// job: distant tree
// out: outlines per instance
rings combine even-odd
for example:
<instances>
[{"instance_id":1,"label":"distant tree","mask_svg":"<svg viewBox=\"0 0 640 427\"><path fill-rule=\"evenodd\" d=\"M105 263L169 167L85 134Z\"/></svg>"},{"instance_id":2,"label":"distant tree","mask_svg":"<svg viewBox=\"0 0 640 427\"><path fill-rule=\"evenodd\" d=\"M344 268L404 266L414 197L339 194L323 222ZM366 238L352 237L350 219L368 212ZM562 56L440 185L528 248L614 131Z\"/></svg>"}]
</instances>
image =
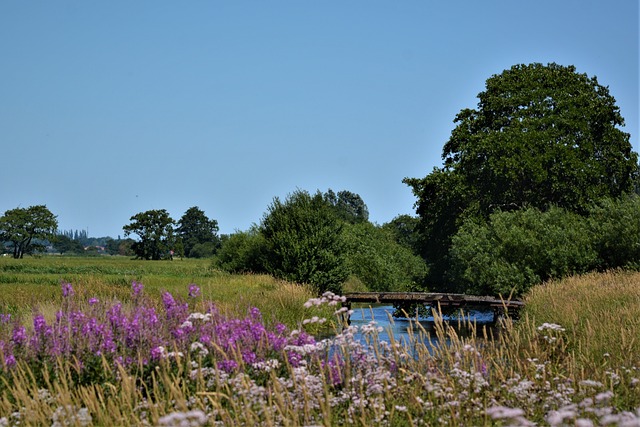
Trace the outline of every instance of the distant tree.
<instances>
[{"instance_id":1,"label":"distant tree","mask_svg":"<svg viewBox=\"0 0 640 427\"><path fill-rule=\"evenodd\" d=\"M176 242L176 237L173 226L175 222L166 210L163 209L159 210L151 210L139 213L131 217L131 223L123 227L125 237L135 233L140 239L132 244L132 249L138 258L149 260L159 260L170 256L170 251L174 250Z\"/></svg>"},{"instance_id":2,"label":"distant tree","mask_svg":"<svg viewBox=\"0 0 640 427\"><path fill-rule=\"evenodd\" d=\"M624 121L607 87L601 86L596 79L577 72L574 66L531 64L515 66L486 80L486 90L479 93L478 109L464 109L454 118L457 125L443 149L444 166L421 179L404 179L418 199L416 205L420 223L422 253L431 265L429 280L444 289L448 286L452 237L467 219L474 218L486 221L495 210L510 211L531 207L544 210L554 206L585 215L593 203L605 197L615 198L634 190L638 174L638 156L632 149L629 134L620 130Z\"/></svg>"},{"instance_id":3,"label":"distant tree","mask_svg":"<svg viewBox=\"0 0 640 427\"><path fill-rule=\"evenodd\" d=\"M350 223L367 222L369 217L368 208L360 195L346 190L340 191L336 194L330 189L323 195L324 199L329 205L333 207L338 217Z\"/></svg>"},{"instance_id":4,"label":"distant tree","mask_svg":"<svg viewBox=\"0 0 640 427\"><path fill-rule=\"evenodd\" d=\"M107 254L112 255L117 255L130 256L135 254L131 249L132 245L136 242L134 240L129 238L123 240L119 235L117 239L109 237L104 238L104 243L103 245Z\"/></svg>"},{"instance_id":5,"label":"distant tree","mask_svg":"<svg viewBox=\"0 0 640 427\"><path fill-rule=\"evenodd\" d=\"M58 224L57 219L45 205L38 205L25 208L18 208L6 211L4 216L0 217L0 241L8 242L13 250L13 258L23 258L24 254L44 249L44 244L35 242L38 241L54 240Z\"/></svg>"},{"instance_id":6,"label":"distant tree","mask_svg":"<svg viewBox=\"0 0 640 427\"><path fill-rule=\"evenodd\" d=\"M218 229L218 224L216 220L207 218L204 212L197 207L191 207L185 213L178 222L177 233L181 237L185 253L187 257L197 257L212 256L219 245L219 240L217 236ZM197 252L191 253L196 246L198 246Z\"/></svg>"},{"instance_id":7,"label":"distant tree","mask_svg":"<svg viewBox=\"0 0 640 427\"><path fill-rule=\"evenodd\" d=\"M404 214L397 216L387 223L383 224L382 228L390 232L396 242L404 247L408 248L415 253L419 253L418 234L418 227L420 219L414 216Z\"/></svg>"},{"instance_id":8,"label":"distant tree","mask_svg":"<svg viewBox=\"0 0 640 427\"><path fill-rule=\"evenodd\" d=\"M107 237L105 244L105 248L106 252L110 255L117 255L119 251L120 239L114 239L109 237L108 239Z\"/></svg>"},{"instance_id":9,"label":"distant tree","mask_svg":"<svg viewBox=\"0 0 640 427\"><path fill-rule=\"evenodd\" d=\"M129 238L125 239L119 239L118 252L117 254L123 256L131 256L136 254L133 250L133 246L136 242L132 239Z\"/></svg>"},{"instance_id":10,"label":"distant tree","mask_svg":"<svg viewBox=\"0 0 640 427\"><path fill-rule=\"evenodd\" d=\"M78 254L84 254L84 247L79 241L71 239L67 234L62 234L56 236L52 242L55 250L61 254L67 253Z\"/></svg>"},{"instance_id":11,"label":"distant tree","mask_svg":"<svg viewBox=\"0 0 640 427\"><path fill-rule=\"evenodd\" d=\"M266 270L277 277L295 282L312 284L321 293L327 290L340 293L342 285L348 274L344 256L344 244L341 235L343 225L332 208L327 204L320 192L312 196L308 192L299 190L287 197L285 201L275 198L263 218L260 230L266 241L266 251L267 255Z\"/></svg>"}]
</instances>

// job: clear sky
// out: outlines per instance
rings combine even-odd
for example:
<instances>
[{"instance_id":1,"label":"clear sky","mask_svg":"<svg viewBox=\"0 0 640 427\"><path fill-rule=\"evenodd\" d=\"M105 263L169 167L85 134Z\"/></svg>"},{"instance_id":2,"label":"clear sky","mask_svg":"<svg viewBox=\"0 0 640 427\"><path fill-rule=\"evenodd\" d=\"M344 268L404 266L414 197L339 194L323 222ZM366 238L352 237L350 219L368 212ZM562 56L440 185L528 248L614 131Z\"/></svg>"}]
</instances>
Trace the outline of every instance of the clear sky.
<instances>
[{"instance_id":1,"label":"clear sky","mask_svg":"<svg viewBox=\"0 0 640 427\"><path fill-rule=\"evenodd\" d=\"M486 79L516 64L538 62L577 66L578 71L598 78L617 100L635 151L639 151L638 131L639 53L637 0L367 1L350 0L188 1L50 1L6 0L0 1L0 211L44 203L58 217L59 229L87 229L93 237L123 235L122 228L134 214L151 209L166 209L177 221L189 207L197 206L219 222L221 234L244 230L260 220L272 200L297 190L348 190L359 194L369 207L371 221L382 224L401 214L413 214L414 197L402 178L424 176L442 163L441 152L461 108L475 108Z\"/></svg>"}]
</instances>

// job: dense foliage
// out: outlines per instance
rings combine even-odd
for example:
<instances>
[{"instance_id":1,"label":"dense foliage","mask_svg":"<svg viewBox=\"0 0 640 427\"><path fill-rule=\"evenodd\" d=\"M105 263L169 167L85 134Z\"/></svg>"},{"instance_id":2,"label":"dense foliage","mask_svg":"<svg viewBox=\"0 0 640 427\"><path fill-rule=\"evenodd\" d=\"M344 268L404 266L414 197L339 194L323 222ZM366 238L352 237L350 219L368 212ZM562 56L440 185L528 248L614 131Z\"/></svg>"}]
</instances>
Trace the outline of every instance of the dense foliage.
<instances>
[{"instance_id":1,"label":"dense foliage","mask_svg":"<svg viewBox=\"0 0 640 427\"><path fill-rule=\"evenodd\" d=\"M196 206L188 209L178 222L176 231L182 242L184 253L187 257L198 258L203 258L213 256L219 245L219 240L217 233L219 229L217 221L213 219L209 219L202 210Z\"/></svg>"},{"instance_id":2,"label":"dense foliage","mask_svg":"<svg viewBox=\"0 0 640 427\"><path fill-rule=\"evenodd\" d=\"M451 252L452 264L451 275L459 291L482 294L522 295L533 285L551 279L557 279L594 270L602 271L615 268L638 268L640 260L640 196L631 196L615 199L604 199L590 208L585 217L561 208L553 207L546 211L533 208L508 212L499 211L491 214L488 221L467 220L453 237Z\"/></svg>"},{"instance_id":3,"label":"dense foliage","mask_svg":"<svg viewBox=\"0 0 640 427\"><path fill-rule=\"evenodd\" d=\"M426 274L426 263L408 248L401 245L395 241L393 233L388 230L374 225L368 222L363 222L356 224L350 224L345 227L344 236L346 247L346 262L349 273L357 277L371 291L410 291L415 289L417 285L422 283Z\"/></svg>"},{"instance_id":4,"label":"dense foliage","mask_svg":"<svg viewBox=\"0 0 640 427\"><path fill-rule=\"evenodd\" d=\"M398 291L414 289L423 281L426 273L426 264L414 251L410 231L416 223L410 218L399 218L392 224L381 227L368 222L368 209L359 195L348 191L317 193L312 195L305 191L297 190L283 202L276 198L270 206L261 223L244 232L234 233L225 240L214 258L214 267L234 273L268 273L280 278L313 285L320 293L326 290L339 291L349 276L367 290L386 291Z\"/></svg>"},{"instance_id":5,"label":"dense foliage","mask_svg":"<svg viewBox=\"0 0 640 427\"><path fill-rule=\"evenodd\" d=\"M231 235L223 242L221 247L215 255L213 265L217 268L234 273L259 273L266 272L265 267L265 261L267 254L265 238L256 225L247 231L243 231L237 232Z\"/></svg>"},{"instance_id":6,"label":"dense foliage","mask_svg":"<svg viewBox=\"0 0 640 427\"><path fill-rule=\"evenodd\" d=\"M312 284L321 293L328 290L339 291L348 274L344 257L344 243L340 236L342 232L343 223L325 201L321 193L312 195L305 191L298 190L287 197L285 201L275 198L265 214L260 229L265 239L266 249L265 270L276 277L295 282Z\"/></svg>"},{"instance_id":7,"label":"dense foliage","mask_svg":"<svg viewBox=\"0 0 640 427\"><path fill-rule=\"evenodd\" d=\"M149 260L158 260L172 257L172 253L175 249L177 241L173 226L175 222L166 210L163 209L159 210L151 210L139 213L131 217L131 223L123 227L126 237L134 233L140 238L132 244L132 249L138 258Z\"/></svg>"},{"instance_id":8,"label":"dense foliage","mask_svg":"<svg viewBox=\"0 0 640 427\"><path fill-rule=\"evenodd\" d=\"M444 290L458 289L457 279L460 275L453 271L451 250L454 237L460 228L471 221L484 222L496 211L506 212L529 208L535 208L544 211L554 206L585 216L593 204L604 198L617 198L633 191L638 173L638 156L632 149L628 134L619 129L625 123L607 87L600 85L596 78L578 73L574 66L531 64L515 66L487 80L485 91L481 92L477 109L464 109L455 118L457 124L443 150L444 165L423 178L404 179L418 199L416 205L420 218L421 252L430 265L429 282Z\"/></svg>"},{"instance_id":9,"label":"dense foliage","mask_svg":"<svg viewBox=\"0 0 640 427\"><path fill-rule=\"evenodd\" d=\"M12 253L14 258L23 258L24 254L28 254L38 250L44 250L44 246L43 241L54 239L58 224L56 216L44 205L37 205L26 208L17 208L6 211L0 219L0 242L7 243Z\"/></svg>"}]
</instances>

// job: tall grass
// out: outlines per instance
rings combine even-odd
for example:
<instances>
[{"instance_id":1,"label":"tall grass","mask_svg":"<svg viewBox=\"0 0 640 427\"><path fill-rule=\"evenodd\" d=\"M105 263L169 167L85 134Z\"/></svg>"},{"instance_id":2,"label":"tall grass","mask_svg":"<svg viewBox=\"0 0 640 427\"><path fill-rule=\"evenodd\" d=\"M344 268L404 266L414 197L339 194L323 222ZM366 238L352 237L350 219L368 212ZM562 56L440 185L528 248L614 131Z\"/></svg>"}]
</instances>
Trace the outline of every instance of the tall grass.
<instances>
[{"instance_id":1,"label":"tall grass","mask_svg":"<svg viewBox=\"0 0 640 427\"><path fill-rule=\"evenodd\" d=\"M575 355L580 368L588 374L599 372L606 366L640 366L640 274L635 272L614 271L603 273L596 273L573 277L560 281L550 282L532 289L526 297L526 313L540 323L548 322L561 324L566 329L567 343L567 352Z\"/></svg>"},{"instance_id":2,"label":"tall grass","mask_svg":"<svg viewBox=\"0 0 640 427\"><path fill-rule=\"evenodd\" d=\"M305 286L280 281L266 275L234 275L212 269L210 261L191 259L168 261L152 261L134 260L124 257L51 257L17 259L0 258L0 312L10 313L16 316L30 316L35 309L46 312L55 312L62 302L60 283L65 282L72 283L79 299L95 297L104 300L116 299L125 303L129 302L130 288L133 281L142 282L148 295L159 298L163 292L168 291L177 296L186 296L188 285L194 283L198 285L206 299L215 302L221 312L231 315L242 316L250 306L259 308L268 322L278 321L293 326L303 319L302 304L313 295L312 290Z\"/></svg>"},{"instance_id":3,"label":"tall grass","mask_svg":"<svg viewBox=\"0 0 640 427\"><path fill-rule=\"evenodd\" d=\"M411 324L409 345L378 339L379 327L373 323L358 327L347 324L335 296L329 295L300 304L299 315L305 318L293 328L260 325L256 312L238 314L233 308L270 298L269 305L292 306L292 295L301 288L253 276L237 276L230 280L259 282L244 286L243 304L230 305L227 313L181 325L189 312L200 311L218 290L203 288L199 298L185 297L190 303L188 309L163 295L162 302L156 304L159 321L151 331L137 324L150 338L136 342L141 357L118 363L117 354L130 355L133 349L122 345L113 353L87 354L82 339L76 339L64 357L52 355L45 349L42 357L26 352L12 364L8 352L23 349L11 341L17 324L4 320L0 325L0 338L5 350L0 352L0 425L250 425L281 426L388 425L392 426L441 425L468 426L497 425L640 425L640 362L636 337L640 336L638 293L640 274L614 272L552 282L534 290L526 297L527 307L518 321L503 320L497 337L473 324L466 326L476 332L462 337L435 312L434 338L418 323ZM98 323L113 326L115 336L126 333L144 304L154 304L154 292L142 299L130 296L130 312L121 314L128 320L114 321L77 293L71 299L62 297L60 307L68 313L69 330L93 316ZM322 315L335 312L329 321L336 327L334 335L322 340L306 335L305 330L322 322ZM171 341L160 351L145 342L159 339ZM617 321L605 323L602 312L614 313ZM29 336L17 341L31 344ZM234 299L242 295L229 291ZM41 325L38 331L48 337Z\"/></svg>"}]
</instances>

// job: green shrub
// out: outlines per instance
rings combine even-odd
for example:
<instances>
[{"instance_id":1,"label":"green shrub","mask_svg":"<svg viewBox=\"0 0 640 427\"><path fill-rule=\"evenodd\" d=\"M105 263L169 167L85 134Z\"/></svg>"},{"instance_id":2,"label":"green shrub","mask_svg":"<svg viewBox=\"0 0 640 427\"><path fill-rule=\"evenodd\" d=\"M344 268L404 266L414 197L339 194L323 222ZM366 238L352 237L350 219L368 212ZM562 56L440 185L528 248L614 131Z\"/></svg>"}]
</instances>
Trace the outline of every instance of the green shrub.
<instances>
[{"instance_id":1,"label":"green shrub","mask_svg":"<svg viewBox=\"0 0 640 427\"><path fill-rule=\"evenodd\" d=\"M603 270L624 267L632 267L636 270L640 265L640 197L635 196L616 199L605 199L596 204L589 212L589 225L594 239L593 243L598 254L599 262L599 269Z\"/></svg>"},{"instance_id":2,"label":"green shrub","mask_svg":"<svg viewBox=\"0 0 640 427\"><path fill-rule=\"evenodd\" d=\"M587 221L581 216L552 206L546 213L533 208L511 212L498 212L491 215L488 222L466 221L453 238L451 252L452 268L451 277L462 290L477 294L498 294L507 295L513 290L517 296L523 293L533 285L552 278L560 278L589 271L597 267L598 257Z\"/></svg>"},{"instance_id":3,"label":"green shrub","mask_svg":"<svg viewBox=\"0 0 640 427\"><path fill-rule=\"evenodd\" d=\"M218 268L233 273L260 273L265 272L266 243L264 237L256 227L252 227L249 231L243 232L238 232L233 234L223 241L221 248L215 253L213 264L214 268Z\"/></svg>"},{"instance_id":4,"label":"green shrub","mask_svg":"<svg viewBox=\"0 0 640 427\"><path fill-rule=\"evenodd\" d=\"M343 222L337 216L335 212L319 192L312 196L307 191L299 190L292 194L283 202L275 198L265 214L260 229L266 242L267 254L265 267L268 272L276 277L293 282L311 284L321 293L328 291L340 293L342 285L348 274L344 258L344 243L341 237Z\"/></svg>"},{"instance_id":5,"label":"green shrub","mask_svg":"<svg viewBox=\"0 0 640 427\"><path fill-rule=\"evenodd\" d=\"M411 249L397 243L392 232L387 229L380 228L368 222L346 225L343 233L346 245L346 254L347 266L351 274L357 277L371 291L406 291L414 288L415 284L423 281L427 270L424 260L412 253Z\"/></svg>"}]
</instances>

